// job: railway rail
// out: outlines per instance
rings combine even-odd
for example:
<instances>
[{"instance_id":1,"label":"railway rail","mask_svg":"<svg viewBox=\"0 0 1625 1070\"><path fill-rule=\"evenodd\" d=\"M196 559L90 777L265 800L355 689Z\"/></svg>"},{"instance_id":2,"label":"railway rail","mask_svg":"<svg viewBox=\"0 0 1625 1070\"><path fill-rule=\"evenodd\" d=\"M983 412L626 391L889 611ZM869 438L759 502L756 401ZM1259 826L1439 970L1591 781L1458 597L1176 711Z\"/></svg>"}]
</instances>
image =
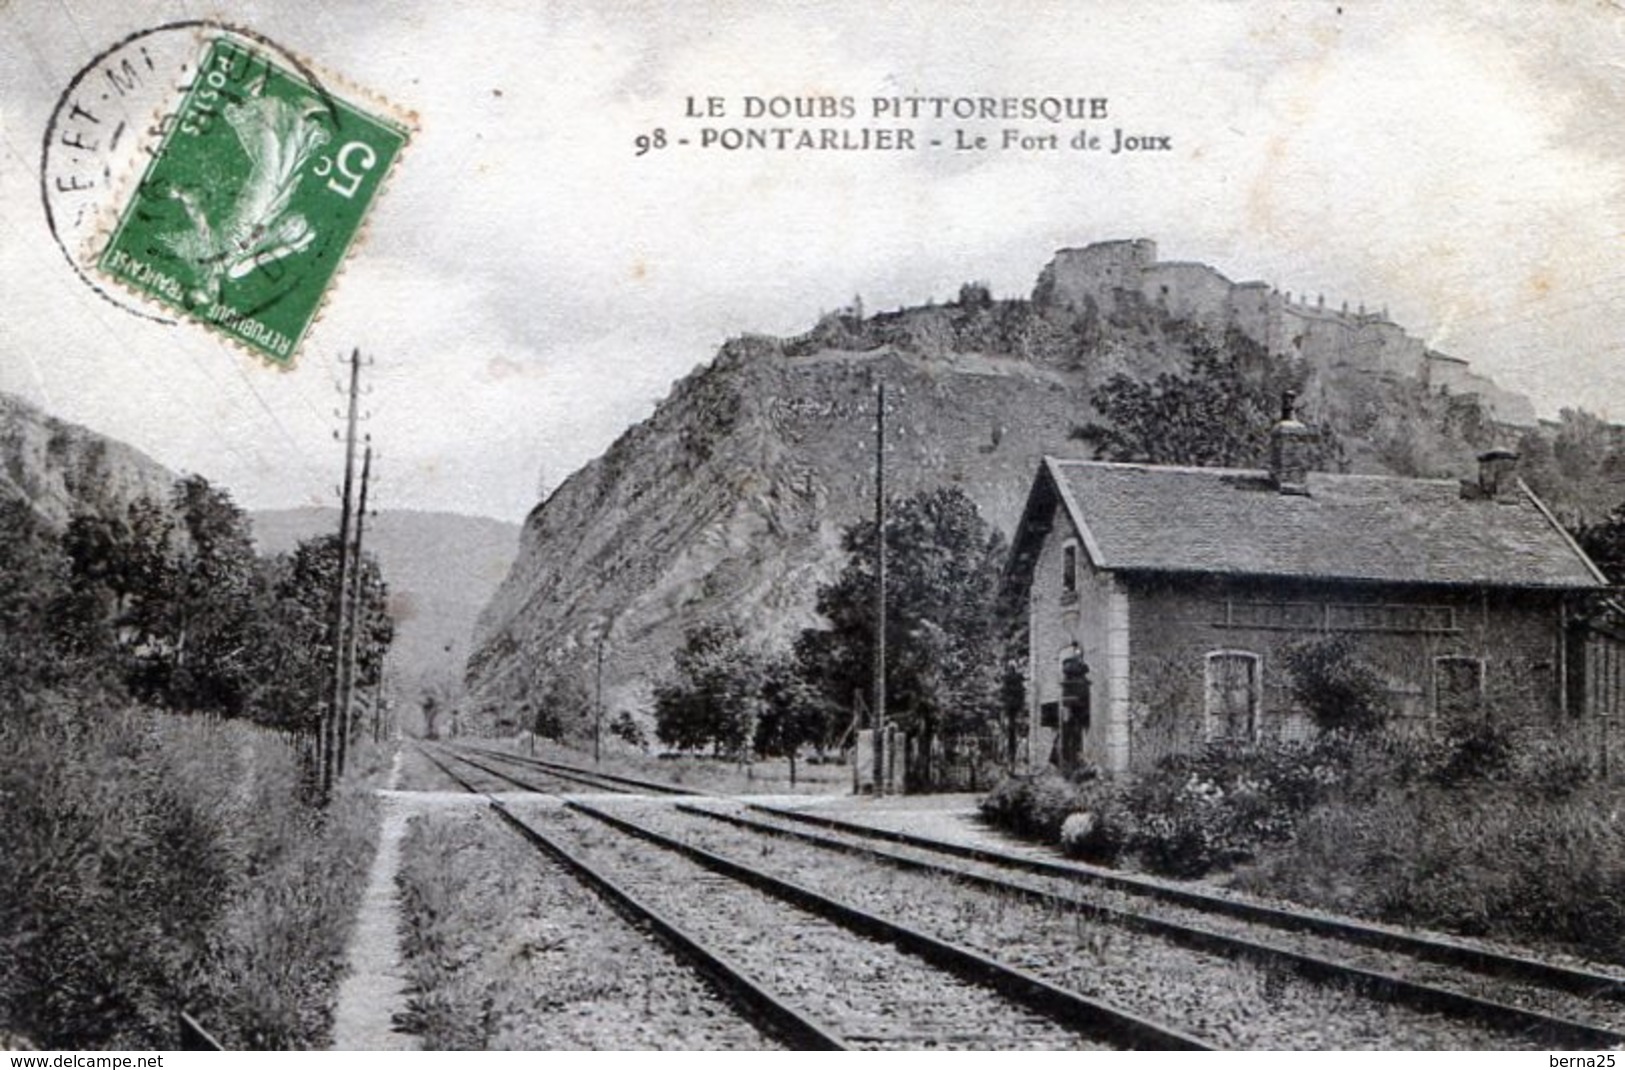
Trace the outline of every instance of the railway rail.
<instances>
[{"instance_id":1,"label":"railway rail","mask_svg":"<svg viewBox=\"0 0 1625 1070\"><path fill-rule=\"evenodd\" d=\"M1288 932L1306 933L1433 963L1552 989L1595 1001L1625 1004L1625 973L1613 974L1419 933L1409 932L1304 908L1292 908L1236 898L1078 862L1032 857L1007 851L944 840L775 805L748 803L745 809L787 822L794 822L862 840L889 843L933 854L985 864L997 868L1103 888L1130 896Z\"/></svg>"},{"instance_id":2,"label":"railway rail","mask_svg":"<svg viewBox=\"0 0 1625 1070\"><path fill-rule=\"evenodd\" d=\"M1610 977L1596 974L1586 995L1577 994L1569 987L1544 987L1525 978L1513 979L1479 973L1460 965L1447 966L1315 932L1292 931L1210 915L1186 907L1148 906L1125 895L1101 896L1063 877L1026 878L994 865L964 862L923 849L889 848L855 834L832 835L705 806L678 804L676 810L755 833L787 838L828 851L854 855L897 868L948 877L962 885L1031 902L1061 906L1097 922L1154 936L1187 948L1286 970L1312 981L1344 985L1375 999L1477 1022L1489 1028L1551 1047L1613 1046L1625 1042L1618 1025L1625 1020L1625 1008L1612 1006ZM1601 1010L1610 1020L1604 1023L1587 1020Z\"/></svg>"},{"instance_id":3,"label":"railway rail","mask_svg":"<svg viewBox=\"0 0 1625 1070\"><path fill-rule=\"evenodd\" d=\"M430 761L467 790L487 795L499 817L697 965L740 1006L796 1047L918 1048L935 1046L1140 1047L1199 1049L1207 1046L1189 1034L1055 985L1035 975L772 876L754 867L708 852L570 797L562 809L528 819L428 750ZM557 793L449 749L443 756L496 780L543 794ZM798 988L798 1002L813 1002L817 1015L790 1004L774 988ZM627 836L660 848L626 853ZM756 977L768 970L780 975L773 989ZM605 842L603 829L620 834Z\"/></svg>"},{"instance_id":4,"label":"railway rail","mask_svg":"<svg viewBox=\"0 0 1625 1070\"><path fill-rule=\"evenodd\" d=\"M1154 935L1185 947L1288 969L1307 980L1345 984L1375 999L1473 1021L1506 1034L1554 1048L1625 1045L1625 977L1326 915L1234 899L1083 864L1029 857L767 804L747 804L750 814L679 802L676 810L761 834L784 838L900 868L937 873L990 892L1061 904L1095 920ZM616 778L647 793L653 783L632 778ZM561 763L545 763L558 770L585 773ZM1607 1023L1590 1021L1600 1009Z\"/></svg>"},{"instance_id":5,"label":"railway rail","mask_svg":"<svg viewBox=\"0 0 1625 1070\"><path fill-rule=\"evenodd\" d=\"M557 778L615 793L643 793L667 796L714 796L712 792L640 778L591 770L556 762L494 749L463 745L460 749L511 764L540 769Z\"/></svg>"}]
</instances>

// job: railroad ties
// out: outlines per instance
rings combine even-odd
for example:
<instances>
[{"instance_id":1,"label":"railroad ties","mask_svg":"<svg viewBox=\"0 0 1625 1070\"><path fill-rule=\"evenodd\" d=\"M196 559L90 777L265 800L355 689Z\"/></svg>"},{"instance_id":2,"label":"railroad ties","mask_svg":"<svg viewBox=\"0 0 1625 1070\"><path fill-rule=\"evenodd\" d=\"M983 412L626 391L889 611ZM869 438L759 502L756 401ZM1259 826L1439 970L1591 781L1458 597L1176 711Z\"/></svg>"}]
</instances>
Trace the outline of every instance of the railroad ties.
<instances>
[{"instance_id":1,"label":"railroad ties","mask_svg":"<svg viewBox=\"0 0 1625 1070\"><path fill-rule=\"evenodd\" d=\"M576 798L533 814L519 814L515 800L493 798L492 807L503 820L554 860L566 866L626 916L651 931L711 980L739 1009L792 1047L881 1049L962 1048L1006 1049L1205 1048L1185 1034L1101 1003L884 918L776 879L754 867L698 850ZM465 789L484 792L465 771L470 768L501 784L544 795L556 789L536 781L559 773L520 777L454 751L445 751L456 767L430 753L431 760ZM578 786L591 775L573 769L567 782ZM601 790L621 778L595 778ZM627 794L635 789L624 782L613 789Z\"/></svg>"},{"instance_id":2,"label":"railroad ties","mask_svg":"<svg viewBox=\"0 0 1625 1070\"><path fill-rule=\"evenodd\" d=\"M1512 1046L1544 1049L1625 1045L1625 978L1569 963L1228 896L1108 869L928 837L826 814L705 795L682 787L487 749L447 749L430 759L469 792L519 791L563 798L542 809L515 795L491 799L497 815L707 976L750 1019L791 1046L872 1048Z\"/></svg>"}]
</instances>

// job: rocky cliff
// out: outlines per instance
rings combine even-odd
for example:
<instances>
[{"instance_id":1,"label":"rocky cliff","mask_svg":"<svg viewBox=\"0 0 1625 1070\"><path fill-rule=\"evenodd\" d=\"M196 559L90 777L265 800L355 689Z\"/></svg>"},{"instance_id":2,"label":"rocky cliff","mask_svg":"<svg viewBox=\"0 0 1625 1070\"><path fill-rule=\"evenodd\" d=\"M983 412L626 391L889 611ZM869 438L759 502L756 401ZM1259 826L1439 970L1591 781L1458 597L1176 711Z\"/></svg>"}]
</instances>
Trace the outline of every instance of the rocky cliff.
<instances>
[{"instance_id":1,"label":"rocky cliff","mask_svg":"<svg viewBox=\"0 0 1625 1070\"><path fill-rule=\"evenodd\" d=\"M0 393L0 495L21 499L29 504L54 527L62 528L73 515L90 512L121 516L130 503L145 495L166 502L177 475L132 447L54 417L15 396Z\"/></svg>"},{"instance_id":2,"label":"rocky cliff","mask_svg":"<svg viewBox=\"0 0 1625 1070\"><path fill-rule=\"evenodd\" d=\"M606 453L570 477L526 519L516 563L480 619L467 673L472 705L493 720L511 719L523 701L537 702L564 675L589 694L600 650L608 708L640 708L686 628L704 619L733 615L766 643L783 643L814 620L814 591L841 567L840 529L872 514L875 382L888 383L888 486L897 497L941 485L959 485L1006 535L1012 529L1042 454L1085 455L1072 429L1094 418L1090 391L1119 371L1146 377L1187 367L1195 347L1248 333L1237 309L1237 286L1211 270L1158 272L1150 243L1105 243L1102 254L1065 250L1044 270L1031 300L995 301L982 286L966 285L953 303L865 317L855 311L833 314L797 340L746 338L725 344L715 360L679 382L650 418L627 431ZM1307 369L1316 390L1346 393L1352 379L1394 379L1393 369L1331 362ZM1356 441L1349 454L1355 467L1383 470L1382 458ZM1427 393L1422 363L1403 390ZM1261 307L1289 309L1292 302L1264 293ZM1192 276L1177 293L1160 289L1173 276Z\"/></svg>"}]
</instances>

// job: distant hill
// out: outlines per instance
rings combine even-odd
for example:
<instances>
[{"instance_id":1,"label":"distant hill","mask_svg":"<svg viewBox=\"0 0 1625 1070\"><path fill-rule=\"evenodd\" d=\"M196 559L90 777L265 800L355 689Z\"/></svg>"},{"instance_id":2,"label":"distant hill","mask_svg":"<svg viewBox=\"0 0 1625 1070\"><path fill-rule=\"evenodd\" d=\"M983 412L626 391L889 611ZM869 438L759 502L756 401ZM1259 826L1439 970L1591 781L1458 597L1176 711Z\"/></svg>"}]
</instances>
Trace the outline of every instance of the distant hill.
<instances>
[{"instance_id":1,"label":"distant hill","mask_svg":"<svg viewBox=\"0 0 1625 1070\"><path fill-rule=\"evenodd\" d=\"M398 627L389 667L402 701L412 706L422 685L438 678L460 678L476 618L512 565L518 545L519 527L511 523L451 513L387 510L367 519L365 549L377 556L390 590L390 604ZM270 554L290 551L304 538L337 531L340 516L335 508L301 508L251 512L255 536L260 552Z\"/></svg>"},{"instance_id":2,"label":"distant hill","mask_svg":"<svg viewBox=\"0 0 1625 1070\"><path fill-rule=\"evenodd\" d=\"M0 495L25 501L54 528L64 528L71 517L85 512L121 517L130 503L143 496L165 502L178 475L129 445L60 419L13 395L0 393Z\"/></svg>"}]
</instances>

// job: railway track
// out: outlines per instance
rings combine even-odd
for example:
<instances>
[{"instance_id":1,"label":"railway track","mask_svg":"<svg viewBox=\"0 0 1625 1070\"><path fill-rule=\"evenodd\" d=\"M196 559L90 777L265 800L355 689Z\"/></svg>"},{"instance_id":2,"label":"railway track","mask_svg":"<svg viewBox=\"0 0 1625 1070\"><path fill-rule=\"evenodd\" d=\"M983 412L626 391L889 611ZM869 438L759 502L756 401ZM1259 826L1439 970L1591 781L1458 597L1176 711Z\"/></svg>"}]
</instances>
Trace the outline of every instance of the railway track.
<instances>
[{"instance_id":1,"label":"railway track","mask_svg":"<svg viewBox=\"0 0 1625 1070\"><path fill-rule=\"evenodd\" d=\"M1520 1040L1552 1047L1610 1047L1625 1043L1625 977L1308 911L1244 901L1087 865L1026 856L876 827L835 817L762 804L748 804L744 813L682 803L677 810L764 835L771 835L905 869L934 873L995 894L1060 905L1092 920L1159 937L1184 947L1286 970L1317 983L1345 985L1375 999L1471 1021ZM620 778L644 792L654 787L651 782ZM583 772L561 763L546 763L557 770Z\"/></svg>"},{"instance_id":2,"label":"railway track","mask_svg":"<svg viewBox=\"0 0 1625 1070\"><path fill-rule=\"evenodd\" d=\"M1071 991L990 958L809 890L573 799L541 814L521 815L508 802L490 798L499 817L697 965L741 1007L794 1047L916 1049L924 1047L1061 1048L1135 1047L1203 1049L1206 1045L1185 1033ZM432 762L467 790L489 795L463 767L485 778L544 794L556 793L453 750L437 756L425 750Z\"/></svg>"},{"instance_id":3,"label":"railway track","mask_svg":"<svg viewBox=\"0 0 1625 1070\"><path fill-rule=\"evenodd\" d=\"M714 796L711 792L639 778L591 770L556 762L494 749L463 745L460 750L477 754L509 764L539 769L558 779L619 794L636 793L670 796Z\"/></svg>"},{"instance_id":4,"label":"railway track","mask_svg":"<svg viewBox=\"0 0 1625 1070\"><path fill-rule=\"evenodd\" d=\"M911 852L881 851L886 857L952 859L976 863L998 872L1027 874L1077 887L1092 887L1115 893L1125 902L1145 902L1176 909L1186 917L1211 916L1266 930L1320 938L1352 947L1396 954L1417 962L1572 995L1589 1004L1625 1006L1625 973L1611 973L1374 924L1302 908L1292 908L1244 900L1077 862L1031 857L1006 851L944 840L774 805L746 803L743 809L770 819L775 834L795 835L795 824L829 833L830 848L840 850L852 845L891 844Z\"/></svg>"}]
</instances>

